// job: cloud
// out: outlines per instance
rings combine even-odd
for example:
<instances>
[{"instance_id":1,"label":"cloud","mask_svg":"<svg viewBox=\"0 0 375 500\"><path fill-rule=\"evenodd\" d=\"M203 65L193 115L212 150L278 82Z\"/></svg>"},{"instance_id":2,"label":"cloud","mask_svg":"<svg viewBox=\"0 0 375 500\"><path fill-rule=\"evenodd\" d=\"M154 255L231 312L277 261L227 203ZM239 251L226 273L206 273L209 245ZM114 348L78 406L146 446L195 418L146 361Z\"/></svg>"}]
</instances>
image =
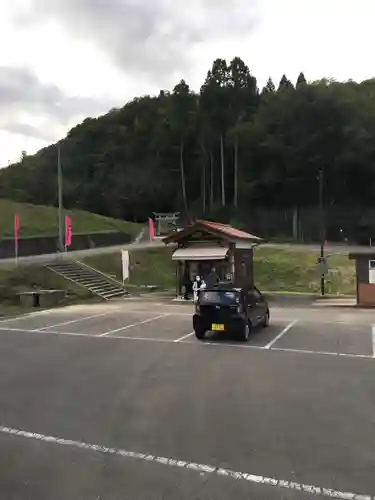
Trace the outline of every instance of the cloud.
<instances>
[{"instance_id":1,"label":"cloud","mask_svg":"<svg viewBox=\"0 0 375 500\"><path fill-rule=\"evenodd\" d=\"M53 134L45 130L42 130L34 126L29 124L11 120L0 121L0 126L1 130L8 132L7 133L19 135L33 139L44 140L42 141L52 142L55 138Z\"/></svg>"},{"instance_id":2,"label":"cloud","mask_svg":"<svg viewBox=\"0 0 375 500\"><path fill-rule=\"evenodd\" d=\"M29 11L24 9L15 16L17 21L28 25L41 23L53 20L64 26L65 30L76 39L89 40L102 52L107 54L125 74L131 73L149 80L156 79L161 85L173 73L189 73L189 69L195 65L192 59L192 49L204 44L240 38L251 33L256 25L258 0L190 0L186 2L182 0L31 0Z\"/></svg>"},{"instance_id":3,"label":"cloud","mask_svg":"<svg viewBox=\"0 0 375 500\"><path fill-rule=\"evenodd\" d=\"M59 130L72 124L79 119L107 111L113 103L89 98L67 96L55 85L43 83L38 78L30 69L17 67L0 67L0 129L5 131L48 141L55 140Z\"/></svg>"}]
</instances>

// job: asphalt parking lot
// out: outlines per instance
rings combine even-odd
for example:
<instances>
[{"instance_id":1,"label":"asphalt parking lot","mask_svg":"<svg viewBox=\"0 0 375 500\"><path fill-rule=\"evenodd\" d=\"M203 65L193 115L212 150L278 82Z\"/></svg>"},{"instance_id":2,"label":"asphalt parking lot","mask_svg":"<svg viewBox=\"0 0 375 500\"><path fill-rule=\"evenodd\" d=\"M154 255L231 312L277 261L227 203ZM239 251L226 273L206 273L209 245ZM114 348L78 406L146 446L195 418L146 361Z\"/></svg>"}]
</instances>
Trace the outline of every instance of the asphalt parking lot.
<instances>
[{"instance_id":1,"label":"asphalt parking lot","mask_svg":"<svg viewBox=\"0 0 375 500\"><path fill-rule=\"evenodd\" d=\"M73 306L0 321L0 496L9 500L50 498L67 500L180 499L310 499L318 496L354 500L375 499L375 403L374 312L334 308L275 308L271 310L271 326L253 332L248 343L239 343L228 337L212 337L201 343L192 335L191 306L128 301L94 305Z\"/></svg>"}]
</instances>

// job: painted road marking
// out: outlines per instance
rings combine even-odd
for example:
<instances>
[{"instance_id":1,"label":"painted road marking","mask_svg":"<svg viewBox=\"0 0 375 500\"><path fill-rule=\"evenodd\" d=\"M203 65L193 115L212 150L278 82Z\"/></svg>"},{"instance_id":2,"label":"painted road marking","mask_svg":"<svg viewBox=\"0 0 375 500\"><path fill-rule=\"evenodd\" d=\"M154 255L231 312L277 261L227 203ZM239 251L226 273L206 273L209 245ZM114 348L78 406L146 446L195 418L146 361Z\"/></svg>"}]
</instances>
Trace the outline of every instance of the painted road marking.
<instances>
[{"instance_id":1,"label":"painted road marking","mask_svg":"<svg viewBox=\"0 0 375 500\"><path fill-rule=\"evenodd\" d=\"M359 327L364 326L375 326L372 322L358 323L358 319L347 321L349 320L322 320L318 318L302 318L298 318L299 323L303 324L336 325L357 326ZM44 310L27 313L21 315L2 318L0 320L0 324L6 322L26 319L29 317L41 315L47 315L56 312L56 309L47 309ZM124 309L122 306L111 311L125 315L130 314L150 314L150 309L145 310L143 309ZM279 314L273 310L272 319L273 317L272 325L276 320L285 323L290 322L297 318L287 317ZM177 312L175 308L165 311L165 314L175 317L192 317L193 313ZM166 307L166 304L151 304L154 305L162 306ZM66 308L60 308L62 311ZM42 327L46 329L50 327Z\"/></svg>"},{"instance_id":2,"label":"painted road marking","mask_svg":"<svg viewBox=\"0 0 375 500\"><path fill-rule=\"evenodd\" d=\"M372 325L372 355L375 359L375 325Z\"/></svg>"},{"instance_id":3,"label":"painted road marking","mask_svg":"<svg viewBox=\"0 0 375 500\"><path fill-rule=\"evenodd\" d=\"M265 350L266 349L262 346L237 343L236 344L232 343L216 341L212 341L202 340L201 342L200 340L200 345L206 345L220 347L229 347L247 349L261 350ZM180 343L198 344L199 346L199 342L195 341L184 341Z\"/></svg>"},{"instance_id":4,"label":"painted road marking","mask_svg":"<svg viewBox=\"0 0 375 500\"><path fill-rule=\"evenodd\" d=\"M286 326L280 333L265 346L264 345L264 349L269 349L285 334L296 324L298 320L296 319L295 319Z\"/></svg>"},{"instance_id":5,"label":"painted road marking","mask_svg":"<svg viewBox=\"0 0 375 500\"><path fill-rule=\"evenodd\" d=\"M36 440L52 444L58 444L105 454L119 456L125 458L157 463L162 465L192 470L201 474L207 473L255 484L259 484L292 490L296 490L301 492L345 500L374 500L375 497L365 494L358 494L349 492L345 492L319 486L299 483L292 481L245 473L206 464L202 464L185 460L180 460L175 458L159 456L93 444L81 441L55 437L16 429L4 426L0 426L0 432L4 434Z\"/></svg>"},{"instance_id":6,"label":"painted road marking","mask_svg":"<svg viewBox=\"0 0 375 500\"><path fill-rule=\"evenodd\" d=\"M372 355L355 354L347 353L334 352L326 351L317 351L300 349L286 348L279 348L275 347L270 350L275 351L286 352L306 354L327 355L331 356L342 357L358 358L373 359Z\"/></svg>"},{"instance_id":7,"label":"painted road marking","mask_svg":"<svg viewBox=\"0 0 375 500\"><path fill-rule=\"evenodd\" d=\"M282 348L272 347L270 350L263 346L244 344L237 344L225 342L212 342L204 340L199 342L195 340L183 340L176 343L180 345L185 344L199 346L205 345L223 348L235 348L256 350L266 352L280 352L305 354L312 355L327 355L331 356L352 358L375 359L372 355L355 354L323 351L317 351L300 349L286 348ZM154 337L124 336L119 335L105 336L94 334L79 332L69 332L55 331L51 330L47 331L30 330L18 328L12 328L0 327L0 332L7 333L7 332L30 333L41 333L46 336L50 335L59 336L68 336L85 337L93 339L119 339L135 341L168 343L175 344L177 340ZM126 328L121 328L122 330Z\"/></svg>"},{"instance_id":8,"label":"painted road marking","mask_svg":"<svg viewBox=\"0 0 375 500\"><path fill-rule=\"evenodd\" d=\"M113 309L112 311L108 311L103 313L87 316L66 321L55 324L50 325L40 328L35 329L30 331L43 331L50 328L54 328L56 327L63 326L93 319L102 317L107 316L114 313Z\"/></svg>"},{"instance_id":9,"label":"painted road marking","mask_svg":"<svg viewBox=\"0 0 375 500\"><path fill-rule=\"evenodd\" d=\"M44 314L47 315L55 311L51 310L39 310L41 311L36 311L19 315L17 316L13 316L2 318L0 321L0 323L13 321L27 319L30 317Z\"/></svg>"},{"instance_id":10,"label":"painted road marking","mask_svg":"<svg viewBox=\"0 0 375 500\"><path fill-rule=\"evenodd\" d=\"M5 332L32 333L36 334L41 333L47 336L50 335L75 336L80 337L85 337L95 339L121 339L137 341L145 341L169 343L176 343L176 341L172 339L167 339L156 337L125 336L119 335L106 336L81 332L70 332L49 330L47 331L31 330L19 328L10 328L0 327L0 332ZM195 341L184 340L177 343L181 344L197 345L209 345L225 347L232 347L264 350L264 347L250 345L222 343L205 341L202 343ZM129 328L138 325L139 323L135 325L128 325ZM126 329L124 326L120 330Z\"/></svg>"},{"instance_id":11,"label":"painted road marking","mask_svg":"<svg viewBox=\"0 0 375 500\"><path fill-rule=\"evenodd\" d=\"M192 332L191 332L179 338L174 340L173 342L180 342L185 339L195 334L195 331L194 331Z\"/></svg>"},{"instance_id":12,"label":"painted road marking","mask_svg":"<svg viewBox=\"0 0 375 500\"><path fill-rule=\"evenodd\" d=\"M147 319L143 321L137 322L133 324L124 326L123 327L108 331L97 336L100 337L105 337L114 333L131 328L135 327L136 326L145 324L169 316L168 312L160 315Z\"/></svg>"}]
</instances>

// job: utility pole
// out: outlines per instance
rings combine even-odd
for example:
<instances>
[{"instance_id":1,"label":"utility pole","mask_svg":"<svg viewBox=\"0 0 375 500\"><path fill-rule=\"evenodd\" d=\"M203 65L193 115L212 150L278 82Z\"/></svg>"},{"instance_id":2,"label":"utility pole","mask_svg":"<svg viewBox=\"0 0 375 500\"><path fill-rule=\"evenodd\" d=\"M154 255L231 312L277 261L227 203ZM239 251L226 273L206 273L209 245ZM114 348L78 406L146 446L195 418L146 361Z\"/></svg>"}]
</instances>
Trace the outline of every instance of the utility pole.
<instances>
[{"instance_id":1,"label":"utility pole","mask_svg":"<svg viewBox=\"0 0 375 500\"><path fill-rule=\"evenodd\" d=\"M63 194L62 179L61 156L60 145L58 142L57 147L57 176L58 198L58 210L59 232L59 241L60 251L62 252L64 248L64 240L63 207Z\"/></svg>"},{"instance_id":2,"label":"utility pole","mask_svg":"<svg viewBox=\"0 0 375 500\"><path fill-rule=\"evenodd\" d=\"M320 250L320 256L323 262L324 260L324 255L325 233L325 218L323 200L323 168L319 172L319 214L320 236L321 245ZM321 275L321 295L324 296L325 294L325 277L323 273Z\"/></svg>"}]
</instances>

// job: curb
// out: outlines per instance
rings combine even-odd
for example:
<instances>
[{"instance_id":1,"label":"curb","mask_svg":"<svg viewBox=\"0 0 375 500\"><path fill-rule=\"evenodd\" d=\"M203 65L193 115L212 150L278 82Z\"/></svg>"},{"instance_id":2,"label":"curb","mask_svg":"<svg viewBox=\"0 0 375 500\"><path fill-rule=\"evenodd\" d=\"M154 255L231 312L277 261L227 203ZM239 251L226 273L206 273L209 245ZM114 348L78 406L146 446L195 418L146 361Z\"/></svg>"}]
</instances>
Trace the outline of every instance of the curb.
<instances>
[{"instance_id":1,"label":"curb","mask_svg":"<svg viewBox=\"0 0 375 500\"><path fill-rule=\"evenodd\" d=\"M372 310L375 308L372 306L366 306L358 304L322 304L316 303L312 305L316 307L338 308L345 309L343 308L349 309Z\"/></svg>"},{"instance_id":2,"label":"curb","mask_svg":"<svg viewBox=\"0 0 375 500\"><path fill-rule=\"evenodd\" d=\"M355 295L343 294L338 295L334 294L326 294L322 297L319 293L298 292L278 291L262 291L263 295L270 295L283 297L287 298L288 297L309 298L315 300L341 299L355 299Z\"/></svg>"}]
</instances>

